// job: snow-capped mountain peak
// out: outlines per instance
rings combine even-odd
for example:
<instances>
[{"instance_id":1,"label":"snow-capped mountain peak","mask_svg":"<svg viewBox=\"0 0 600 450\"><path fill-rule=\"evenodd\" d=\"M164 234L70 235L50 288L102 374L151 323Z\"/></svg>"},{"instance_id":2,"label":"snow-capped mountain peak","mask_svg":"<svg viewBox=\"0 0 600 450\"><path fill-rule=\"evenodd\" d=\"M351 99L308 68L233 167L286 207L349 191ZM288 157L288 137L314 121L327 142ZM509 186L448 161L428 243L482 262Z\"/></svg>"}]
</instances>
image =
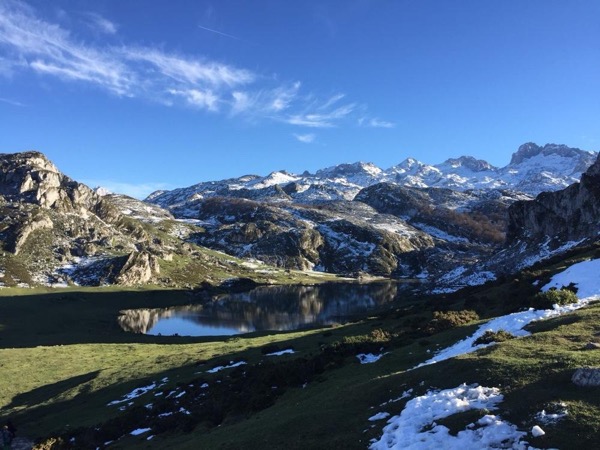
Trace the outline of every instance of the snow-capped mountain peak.
<instances>
[{"instance_id":1,"label":"snow-capped mountain peak","mask_svg":"<svg viewBox=\"0 0 600 450\"><path fill-rule=\"evenodd\" d=\"M352 200L361 189L378 183L385 182L412 187L429 187L448 188L460 191L471 190L507 189L535 196L541 192L561 189L577 181L581 175L595 161L596 153L554 144L539 146L533 143L525 143L513 154L510 164L500 169L485 161L469 156L451 158L437 165L429 165L410 157L385 171L371 163L359 162L334 166L318 170L313 174L306 172L298 175L283 171L275 171L264 177L251 175L225 180L200 183L191 187L153 193L146 200L167 207L181 206L196 199L217 196L234 196L257 199L288 200L306 203L327 200Z\"/></svg>"}]
</instances>

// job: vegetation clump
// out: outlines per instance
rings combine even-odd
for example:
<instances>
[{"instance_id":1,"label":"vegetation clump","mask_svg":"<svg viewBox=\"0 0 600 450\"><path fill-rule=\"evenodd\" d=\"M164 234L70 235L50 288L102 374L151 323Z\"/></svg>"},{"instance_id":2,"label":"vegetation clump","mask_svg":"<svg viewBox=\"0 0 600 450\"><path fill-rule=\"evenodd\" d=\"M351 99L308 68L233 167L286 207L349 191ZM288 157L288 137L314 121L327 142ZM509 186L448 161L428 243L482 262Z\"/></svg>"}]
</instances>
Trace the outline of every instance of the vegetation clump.
<instances>
[{"instance_id":1,"label":"vegetation clump","mask_svg":"<svg viewBox=\"0 0 600 450\"><path fill-rule=\"evenodd\" d=\"M432 320L426 326L425 331L430 334L434 334L446 330L467 324L474 321L479 320L479 315L474 310L461 310L459 311L434 311Z\"/></svg>"},{"instance_id":2,"label":"vegetation clump","mask_svg":"<svg viewBox=\"0 0 600 450\"><path fill-rule=\"evenodd\" d=\"M489 330L487 330L483 335L478 338L473 342L473 346L490 344L495 343L503 342L515 338L513 334L504 330L499 330L496 332Z\"/></svg>"},{"instance_id":3,"label":"vegetation clump","mask_svg":"<svg viewBox=\"0 0 600 450\"><path fill-rule=\"evenodd\" d=\"M548 291L539 293L534 297L533 306L537 309L552 309L554 305L565 305L575 303L579 300L578 299L574 291L571 289L563 287L559 290L552 288Z\"/></svg>"}]
</instances>

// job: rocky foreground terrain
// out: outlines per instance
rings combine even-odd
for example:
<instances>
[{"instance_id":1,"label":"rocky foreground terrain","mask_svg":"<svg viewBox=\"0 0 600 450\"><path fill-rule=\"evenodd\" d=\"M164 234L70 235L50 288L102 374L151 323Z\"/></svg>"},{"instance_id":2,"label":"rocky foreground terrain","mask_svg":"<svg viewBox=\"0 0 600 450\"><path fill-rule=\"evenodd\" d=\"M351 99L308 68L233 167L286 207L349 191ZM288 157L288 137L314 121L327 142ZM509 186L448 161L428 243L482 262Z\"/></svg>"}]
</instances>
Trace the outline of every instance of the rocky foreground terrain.
<instances>
[{"instance_id":1,"label":"rocky foreground terrain","mask_svg":"<svg viewBox=\"0 0 600 450\"><path fill-rule=\"evenodd\" d=\"M254 277L278 269L323 272L360 277L364 275L435 280L447 285L476 284L598 235L600 170L595 153L552 144L542 147L529 143L520 147L506 167L500 169L470 157L460 157L432 167L411 159L385 171L367 163L345 164L301 175L277 171L265 177L250 175L230 180L202 183L191 187L153 193L144 202L121 195L100 193L64 175L39 151L0 155L0 240L4 249L0 258L0 280L5 286L137 284L196 285L205 282L213 284L235 277Z\"/></svg>"}]
</instances>

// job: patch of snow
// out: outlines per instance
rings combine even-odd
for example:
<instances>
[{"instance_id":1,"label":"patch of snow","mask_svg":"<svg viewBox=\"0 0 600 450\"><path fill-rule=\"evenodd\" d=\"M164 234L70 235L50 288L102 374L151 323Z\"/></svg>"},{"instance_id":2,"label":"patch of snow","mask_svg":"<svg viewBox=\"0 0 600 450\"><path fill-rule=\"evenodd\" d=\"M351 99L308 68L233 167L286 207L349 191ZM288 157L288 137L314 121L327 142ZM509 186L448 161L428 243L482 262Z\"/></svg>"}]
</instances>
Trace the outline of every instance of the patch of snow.
<instances>
[{"instance_id":1,"label":"patch of snow","mask_svg":"<svg viewBox=\"0 0 600 450\"><path fill-rule=\"evenodd\" d=\"M139 397L147 392L156 388L157 384L153 381L151 384L135 389L129 393L123 396L122 399L113 401L107 404L107 406L110 406L123 403Z\"/></svg>"},{"instance_id":2,"label":"patch of snow","mask_svg":"<svg viewBox=\"0 0 600 450\"><path fill-rule=\"evenodd\" d=\"M593 259L574 264L565 270L553 276L549 283L542 287L542 291L545 292L551 288L555 288L559 289L572 283L576 285L578 289L577 294L578 298L583 299L589 298L590 299L600 297L600 277L597 275L600 274L600 259Z\"/></svg>"},{"instance_id":3,"label":"patch of snow","mask_svg":"<svg viewBox=\"0 0 600 450\"><path fill-rule=\"evenodd\" d=\"M285 354L293 354L295 353L293 349L287 349L283 350L266 354L266 356L281 356Z\"/></svg>"},{"instance_id":4,"label":"patch of snow","mask_svg":"<svg viewBox=\"0 0 600 450\"><path fill-rule=\"evenodd\" d=\"M405 391L404 391L402 395L394 399L389 400L381 404L380 405L380 406L384 406L388 404L397 402L405 398L411 397L413 392L413 390L412 388Z\"/></svg>"},{"instance_id":5,"label":"patch of snow","mask_svg":"<svg viewBox=\"0 0 600 450\"><path fill-rule=\"evenodd\" d=\"M469 241L467 238L455 236L449 234L437 228L420 223L415 223L414 226L424 232L430 235L435 238L443 240L448 242L459 243L468 243Z\"/></svg>"},{"instance_id":6,"label":"patch of snow","mask_svg":"<svg viewBox=\"0 0 600 450\"><path fill-rule=\"evenodd\" d=\"M130 432L129 434L134 436L138 435L151 431L151 428L139 428Z\"/></svg>"},{"instance_id":7,"label":"patch of snow","mask_svg":"<svg viewBox=\"0 0 600 450\"><path fill-rule=\"evenodd\" d=\"M535 420L545 425L553 424L561 420L567 416L568 412L564 403L560 403L556 405L559 409L556 413L548 413L544 410L543 410L535 415Z\"/></svg>"},{"instance_id":8,"label":"patch of snow","mask_svg":"<svg viewBox=\"0 0 600 450\"><path fill-rule=\"evenodd\" d=\"M451 435L447 427L436 424L436 420L442 419L455 414L475 409L495 410L503 398L498 388L477 386L469 386L464 384L456 388L437 391L432 391L408 401L400 415L392 417L384 428L381 438L372 442L369 448L373 450L396 449L410 450L433 449L456 450L505 449L527 449L526 443L521 440L527 434L518 430L516 426L505 421L494 415L486 415L475 423L458 432L457 436Z\"/></svg>"},{"instance_id":9,"label":"patch of snow","mask_svg":"<svg viewBox=\"0 0 600 450\"><path fill-rule=\"evenodd\" d=\"M562 253L580 244L586 240L585 238L578 241L570 241L551 251L548 246L550 242L550 237L540 246L538 253L534 255L524 258L522 260L516 267L516 269L522 269L533 265L538 262L551 257L554 255ZM523 246L523 252L526 248L525 244Z\"/></svg>"},{"instance_id":10,"label":"patch of snow","mask_svg":"<svg viewBox=\"0 0 600 450\"><path fill-rule=\"evenodd\" d=\"M386 354L384 353L376 355L371 353L366 354L362 353L355 356L359 359L359 360L361 364L366 364L373 363L377 361L383 356Z\"/></svg>"},{"instance_id":11,"label":"patch of snow","mask_svg":"<svg viewBox=\"0 0 600 450\"><path fill-rule=\"evenodd\" d=\"M233 368L236 367L247 364L245 361L242 361L235 363L232 361L230 361L230 364L226 366L218 366L212 369L208 370L207 369L207 373L216 373L225 369Z\"/></svg>"},{"instance_id":12,"label":"patch of snow","mask_svg":"<svg viewBox=\"0 0 600 450\"><path fill-rule=\"evenodd\" d=\"M386 412L380 412L368 418L369 421L376 421L384 419L390 416L390 413Z\"/></svg>"}]
</instances>

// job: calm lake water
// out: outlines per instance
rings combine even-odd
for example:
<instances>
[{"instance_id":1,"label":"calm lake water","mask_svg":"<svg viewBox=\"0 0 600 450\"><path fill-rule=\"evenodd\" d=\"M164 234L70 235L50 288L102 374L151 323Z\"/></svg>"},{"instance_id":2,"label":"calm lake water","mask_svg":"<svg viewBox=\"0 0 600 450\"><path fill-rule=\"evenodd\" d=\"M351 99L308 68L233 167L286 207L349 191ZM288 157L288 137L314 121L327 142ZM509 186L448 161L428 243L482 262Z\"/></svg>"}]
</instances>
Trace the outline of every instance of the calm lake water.
<instances>
[{"instance_id":1,"label":"calm lake water","mask_svg":"<svg viewBox=\"0 0 600 450\"><path fill-rule=\"evenodd\" d=\"M205 336L231 335L256 331L275 330L291 330L311 326L345 322L351 318L367 314L371 311L390 304L398 295L401 290L409 289L410 285L391 282L363 284L330 284L315 286L278 286L260 287L245 293L227 295L206 303L200 304L157 309L140 309L123 311L118 320L122 328L127 331L156 335Z\"/></svg>"}]
</instances>

